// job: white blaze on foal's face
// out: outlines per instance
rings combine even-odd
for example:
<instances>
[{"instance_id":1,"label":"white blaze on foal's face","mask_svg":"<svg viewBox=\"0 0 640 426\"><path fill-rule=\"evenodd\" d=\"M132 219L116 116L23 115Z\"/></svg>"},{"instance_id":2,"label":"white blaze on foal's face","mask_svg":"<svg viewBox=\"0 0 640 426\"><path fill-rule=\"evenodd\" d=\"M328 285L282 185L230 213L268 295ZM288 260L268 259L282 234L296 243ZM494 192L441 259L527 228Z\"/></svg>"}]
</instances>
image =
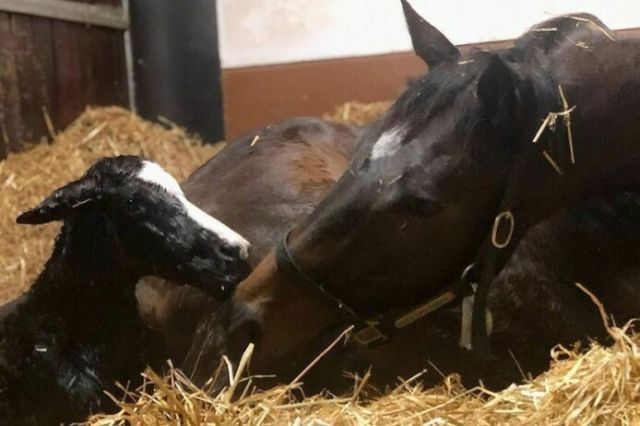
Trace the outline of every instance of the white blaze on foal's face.
<instances>
[{"instance_id":1,"label":"white blaze on foal's face","mask_svg":"<svg viewBox=\"0 0 640 426\"><path fill-rule=\"evenodd\" d=\"M188 200L185 196L176 179L156 163L149 161L143 161L143 168L138 172L137 177L142 180L159 186L178 199L182 205L188 216L201 226L217 235L222 240L231 245L239 248L239 255L242 260L248 258L250 243L240 235L221 222L200 209Z\"/></svg>"}]
</instances>

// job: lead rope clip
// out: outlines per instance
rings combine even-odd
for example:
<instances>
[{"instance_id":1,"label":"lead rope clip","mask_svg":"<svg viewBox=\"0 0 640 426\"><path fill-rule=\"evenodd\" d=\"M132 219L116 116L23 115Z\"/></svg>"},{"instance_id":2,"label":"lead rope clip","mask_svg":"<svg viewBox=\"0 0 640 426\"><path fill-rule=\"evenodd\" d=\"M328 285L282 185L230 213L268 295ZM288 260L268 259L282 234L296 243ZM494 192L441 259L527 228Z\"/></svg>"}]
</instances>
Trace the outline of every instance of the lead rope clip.
<instances>
[{"instance_id":1,"label":"lead rope clip","mask_svg":"<svg viewBox=\"0 0 640 426\"><path fill-rule=\"evenodd\" d=\"M462 315L459 345L467 350L473 350L472 337L472 330L473 320L472 322L475 298L475 292L477 288L477 283L469 283L473 290L472 294L463 298L461 306ZM485 307L486 327L486 336L490 336L493 330L493 323L491 311Z\"/></svg>"}]
</instances>

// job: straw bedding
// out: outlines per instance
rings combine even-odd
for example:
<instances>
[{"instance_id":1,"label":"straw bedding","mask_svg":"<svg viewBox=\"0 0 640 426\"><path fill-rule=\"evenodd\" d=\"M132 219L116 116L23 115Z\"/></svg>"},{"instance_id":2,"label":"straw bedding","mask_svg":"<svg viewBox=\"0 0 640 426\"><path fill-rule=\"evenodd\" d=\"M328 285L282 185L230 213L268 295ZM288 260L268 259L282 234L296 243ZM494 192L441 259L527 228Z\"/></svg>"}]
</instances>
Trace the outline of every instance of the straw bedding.
<instances>
[{"instance_id":1,"label":"straw bedding","mask_svg":"<svg viewBox=\"0 0 640 426\"><path fill-rule=\"evenodd\" d=\"M373 401L359 400L359 391L366 383L366 379L355 381L353 394L340 397L312 396L300 401L288 398L288 393L296 384L263 392L251 393L249 381L240 382L234 394L241 399L229 403L229 392L225 391L213 396L193 386L179 370L173 369L163 378L150 371L145 372L146 384L136 392L130 392L121 404L122 411L113 416L96 416L90 421L93 426L132 425L199 425L210 424L233 425L255 424L276 425L288 424L295 425L395 425L418 424L438 425L447 424L489 425L512 424L535 425L636 424L640 423L640 335L629 335L625 329L614 328L609 330L616 343L607 349L595 344L586 354L579 355L559 347L552 352L553 362L551 369L526 384L512 386L498 393L493 393L481 387L467 390L460 385L459 379L454 375L444 378L440 386L425 390L416 382L417 377L404 382L393 391Z\"/></svg>"},{"instance_id":2,"label":"straw bedding","mask_svg":"<svg viewBox=\"0 0 640 426\"><path fill-rule=\"evenodd\" d=\"M522 385L513 385L500 393L492 393L482 388L464 389L455 375L445 378L440 386L424 390L418 383L418 376L404 381L398 388L375 400L365 400L361 391L367 387L367 377L354 379L353 393L339 397L317 395L298 401L288 396L297 383L263 392L255 392L242 368L235 372L222 367L219 374L231 374L233 387L214 396L194 387L179 370L169 368L169 372L164 378L149 370L144 373L146 383L141 389L125 391L113 397L120 401L122 412L111 416L98 416L91 419L90 424L103 426L110 425L291 424L295 425L426 424L640 424L640 336L629 333L627 328L609 328L614 345L607 348L595 345L582 355L558 347L551 353L552 365L549 371ZM12 155L0 163L0 230L0 301L6 301L25 291L38 273L49 254L58 226L54 224L34 227L16 226L14 220L20 210L33 206L57 187L80 176L94 161L103 156L119 154L143 155L155 160L181 180L223 146L204 146L195 138L169 123L162 125L148 123L119 108L89 109L51 143L38 145L27 152ZM389 106L389 102L372 104L347 103L326 117L339 121L362 124L377 116ZM250 360L251 348L247 349L245 360Z\"/></svg>"}]
</instances>

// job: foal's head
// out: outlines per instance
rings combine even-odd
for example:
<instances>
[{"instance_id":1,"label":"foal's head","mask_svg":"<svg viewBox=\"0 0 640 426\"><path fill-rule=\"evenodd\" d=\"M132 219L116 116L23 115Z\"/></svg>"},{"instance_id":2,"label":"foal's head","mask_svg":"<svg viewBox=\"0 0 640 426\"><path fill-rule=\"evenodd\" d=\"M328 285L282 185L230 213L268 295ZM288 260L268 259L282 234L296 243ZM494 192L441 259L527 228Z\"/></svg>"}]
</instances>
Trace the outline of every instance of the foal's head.
<instances>
[{"instance_id":1,"label":"foal's head","mask_svg":"<svg viewBox=\"0 0 640 426\"><path fill-rule=\"evenodd\" d=\"M156 274L179 283L191 283L219 297L226 297L235 283L244 277L249 270L246 261L250 244L234 231L201 210L186 199L177 181L156 163L133 156L122 156L100 160L79 179L56 190L36 207L21 214L16 221L26 224L39 224L60 220L64 221L67 227L95 222L96 241L104 226L109 235L104 237L113 242L112 246L120 255L117 261L137 276ZM83 232L92 232L83 225ZM113 252L104 256L116 256Z\"/></svg>"}]
</instances>

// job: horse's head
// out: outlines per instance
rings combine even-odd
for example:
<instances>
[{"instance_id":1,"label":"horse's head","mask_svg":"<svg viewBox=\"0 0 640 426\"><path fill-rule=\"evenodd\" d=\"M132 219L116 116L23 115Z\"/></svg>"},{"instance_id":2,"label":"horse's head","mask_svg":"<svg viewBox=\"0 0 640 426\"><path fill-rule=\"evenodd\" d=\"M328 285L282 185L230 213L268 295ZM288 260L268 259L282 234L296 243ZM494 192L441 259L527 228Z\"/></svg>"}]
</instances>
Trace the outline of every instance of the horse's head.
<instances>
[{"instance_id":1,"label":"horse's head","mask_svg":"<svg viewBox=\"0 0 640 426\"><path fill-rule=\"evenodd\" d=\"M247 275L249 268L247 262L249 243L241 236L188 201L176 180L156 163L133 156L122 156L100 160L79 179L56 190L36 207L21 214L16 221L26 224L41 224L59 220L64 222L67 229L75 228L74 233L88 234L82 238L91 241L91 232L97 249L110 250L105 256L118 256L118 265L139 278L144 275L155 274L178 283L190 283L221 298L228 296L234 284ZM99 240L108 243L110 247L101 247Z\"/></svg>"}]
</instances>

